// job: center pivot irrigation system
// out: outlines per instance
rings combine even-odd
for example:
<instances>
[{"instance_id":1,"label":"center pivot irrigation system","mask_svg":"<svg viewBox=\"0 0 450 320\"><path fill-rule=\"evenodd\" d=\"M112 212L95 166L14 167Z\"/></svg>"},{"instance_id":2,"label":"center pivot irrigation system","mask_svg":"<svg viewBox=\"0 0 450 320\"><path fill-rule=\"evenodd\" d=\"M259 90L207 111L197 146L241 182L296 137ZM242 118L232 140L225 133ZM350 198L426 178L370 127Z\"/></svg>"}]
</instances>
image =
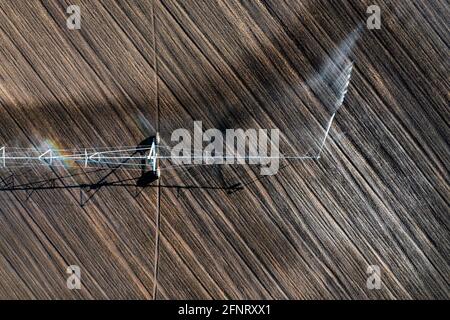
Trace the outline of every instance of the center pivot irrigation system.
<instances>
[{"instance_id":1,"label":"center pivot irrigation system","mask_svg":"<svg viewBox=\"0 0 450 320\"><path fill-rule=\"evenodd\" d=\"M74 150L49 148L44 151L40 151L36 149L14 148L0 147L0 167L7 168L13 168L38 165L51 166L77 166L83 168L102 165L113 166L120 166L129 169L148 169L159 176L160 172L158 167L159 153L159 133L152 139L151 146L144 145L136 147L110 148L88 148L81 150Z\"/></svg>"},{"instance_id":2,"label":"center pivot irrigation system","mask_svg":"<svg viewBox=\"0 0 450 320\"><path fill-rule=\"evenodd\" d=\"M49 166L57 166L87 168L94 166L120 167L124 169L134 170L149 171L159 178L160 172L159 162L162 160L171 160L178 165L165 166L165 168L174 168L182 166L187 166L190 164L180 164L180 160L188 158L196 158L195 154L188 156L173 156L168 153L169 148L160 145L159 132L157 135L144 144L134 147L98 148L88 148L75 150L52 148L41 148L31 149L8 147L0 147L0 168L9 168L40 165ZM318 153L314 156L304 156L294 155L290 156L282 155L277 155L276 159L309 160L319 159L327 138L336 113L343 103L347 92L351 77L351 73L353 69L353 61L345 67L331 85L334 103L333 113L325 129L325 134L320 143L320 147ZM223 160L224 155L217 154L207 157L210 164L214 164L218 160ZM248 156L234 155L232 159L247 160L254 157ZM266 160L271 157L263 156L255 157ZM194 150L194 154L199 151Z\"/></svg>"}]
</instances>

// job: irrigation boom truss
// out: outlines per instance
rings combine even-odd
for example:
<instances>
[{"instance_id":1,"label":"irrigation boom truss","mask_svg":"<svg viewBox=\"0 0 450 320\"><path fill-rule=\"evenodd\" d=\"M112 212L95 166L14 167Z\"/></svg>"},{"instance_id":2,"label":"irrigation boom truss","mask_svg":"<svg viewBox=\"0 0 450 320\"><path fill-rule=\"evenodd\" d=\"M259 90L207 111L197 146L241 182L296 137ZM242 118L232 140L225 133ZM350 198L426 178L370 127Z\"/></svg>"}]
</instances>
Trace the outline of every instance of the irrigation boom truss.
<instances>
[{"instance_id":1,"label":"irrigation boom truss","mask_svg":"<svg viewBox=\"0 0 450 320\"><path fill-rule=\"evenodd\" d=\"M0 168L8 168L38 165L55 166L67 166L85 168L93 166L116 166L128 169L143 170L149 170L154 173L159 177L160 173L159 162L161 159L171 160L179 164L180 160L197 159L196 150L193 155L185 156L176 156L165 154L162 152L166 149L160 145L159 133L157 134L148 145L141 145L137 147L97 148L86 148L79 150L75 150L48 148L29 149L10 147L0 147ZM320 147L318 153L312 156L303 156L295 155L289 156L277 155L275 157L259 156L231 155L232 159L246 160L263 159L267 160L267 158L305 160L319 159L331 127L332 123L337 111L343 103L349 86L353 65L352 61L341 71L339 76L333 82L331 88L334 95L334 99L333 113L325 129L325 134L320 143ZM211 164L218 159L222 160L231 157L228 155L220 155L209 156L207 160L212 160ZM205 157L202 153L201 157Z\"/></svg>"}]
</instances>

